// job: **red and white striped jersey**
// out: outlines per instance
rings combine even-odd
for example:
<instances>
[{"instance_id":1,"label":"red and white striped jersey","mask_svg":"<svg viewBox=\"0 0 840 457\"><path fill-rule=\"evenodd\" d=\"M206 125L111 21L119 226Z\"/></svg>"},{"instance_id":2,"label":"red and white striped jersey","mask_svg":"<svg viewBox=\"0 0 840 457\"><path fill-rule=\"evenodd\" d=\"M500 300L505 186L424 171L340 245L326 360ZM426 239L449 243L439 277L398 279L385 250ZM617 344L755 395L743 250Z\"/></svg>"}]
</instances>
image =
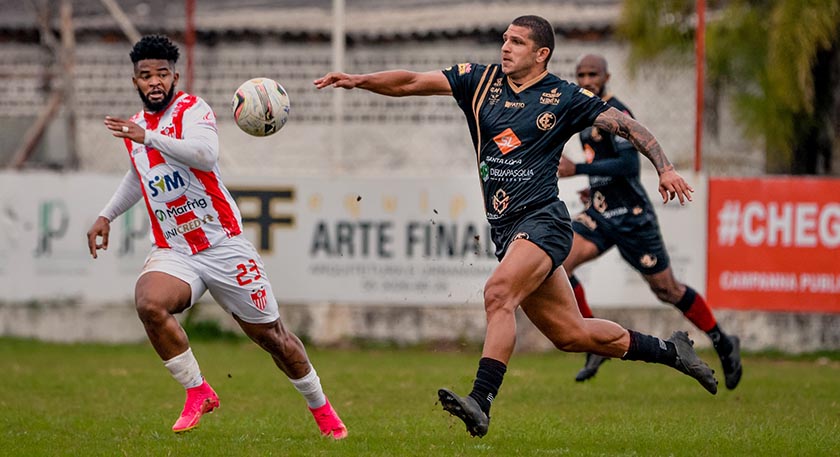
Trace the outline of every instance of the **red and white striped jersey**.
<instances>
[{"instance_id":1,"label":"red and white striped jersey","mask_svg":"<svg viewBox=\"0 0 840 457\"><path fill-rule=\"evenodd\" d=\"M151 222L151 239L155 245L191 255L218 244L224 240L240 234L242 225L240 211L221 179L217 159L210 172L193 168L163 151L126 139L125 144L137 175ZM210 106L199 97L179 92L166 109L155 113L141 111L130 119L147 130L178 139L184 139L184 132L195 126L210 127L216 132L216 118Z\"/></svg>"}]
</instances>

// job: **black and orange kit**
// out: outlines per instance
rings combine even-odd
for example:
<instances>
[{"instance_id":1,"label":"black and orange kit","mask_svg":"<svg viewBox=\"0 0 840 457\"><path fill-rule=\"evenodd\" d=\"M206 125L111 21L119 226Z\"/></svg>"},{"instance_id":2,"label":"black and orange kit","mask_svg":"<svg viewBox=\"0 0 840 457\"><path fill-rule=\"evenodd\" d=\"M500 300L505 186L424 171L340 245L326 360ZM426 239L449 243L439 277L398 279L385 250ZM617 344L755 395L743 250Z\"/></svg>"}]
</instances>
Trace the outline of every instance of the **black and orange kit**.
<instances>
[{"instance_id":1,"label":"black and orange kit","mask_svg":"<svg viewBox=\"0 0 840 457\"><path fill-rule=\"evenodd\" d=\"M632 144L625 139L589 126L581 132L580 138L586 161L576 165L575 173L589 175L590 193L590 203L582 213L575 217L573 224L574 231L596 245L601 253L615 245L624 259L642 274L655 274L669 267L670 261L652 205L640 181L640 165L639 154ZM606 96L606 103L630 116L633 115L624 104L614 97Z\"/></svg>"},{"instance_id":2,"label":"black and orange kit","mask_svg":"<svg viewBox=\"0 0 840 457\"><path fill-rule=\"evenodd\" d=\"M571 247L572 234L570 217L564 203L558 198L557 169L564 145L572 135L593 124L596 117L610 107L605 102L591 93L546 71L531 81L518 85L509 80L498 64L486 65L471 63L463 63L442 70L450 84L454 98L465 115L476 151L479 176L481 180L486 216L490 224L499 260L503 257L511 241L525 236L548 253L556 267L562 264Z\"/></svg>"}]
</instances>

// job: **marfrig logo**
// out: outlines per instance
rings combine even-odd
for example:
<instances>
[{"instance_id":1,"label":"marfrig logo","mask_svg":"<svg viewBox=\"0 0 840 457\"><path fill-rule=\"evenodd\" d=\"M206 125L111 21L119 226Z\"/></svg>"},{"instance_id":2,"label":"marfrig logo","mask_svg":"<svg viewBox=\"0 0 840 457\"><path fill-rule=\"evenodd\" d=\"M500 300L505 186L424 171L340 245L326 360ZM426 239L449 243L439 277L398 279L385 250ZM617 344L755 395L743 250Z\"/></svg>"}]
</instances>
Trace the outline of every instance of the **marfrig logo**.
<instances>
[{"instance_id":1,"label":"marfrig logo","mask_svg":"<svg viewBox=\"0 0 840 457\"><path fill-rule=\"evenodd\" d=\"M185 170L179 167L168 164L161 164L152 168L145 176L145 181L147 184L149 198L157 202L169 202L178 198L184 194L189 186L189 173Z\"/></svg>"}]
</instances>

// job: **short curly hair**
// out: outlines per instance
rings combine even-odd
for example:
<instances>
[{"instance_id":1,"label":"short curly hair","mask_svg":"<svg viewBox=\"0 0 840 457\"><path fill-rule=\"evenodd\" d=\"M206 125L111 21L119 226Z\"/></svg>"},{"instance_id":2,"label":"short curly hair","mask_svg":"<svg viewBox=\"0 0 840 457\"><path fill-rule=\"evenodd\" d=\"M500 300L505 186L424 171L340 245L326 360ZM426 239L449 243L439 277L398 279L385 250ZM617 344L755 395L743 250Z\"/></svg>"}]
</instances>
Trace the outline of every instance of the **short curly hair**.
<instances>
[{"instance_id":1,"label":"short curly hair","mask_svg":"<svg viewBox=\"0 0 840 457\"><path fill-rule=\"evenodd\" d=\"M174 63L178 60L180 54L178 48L168 37L161 35L148 35L142 37L133 47L130 53L131 62L135 64L141 60L154 59L158 59L170 61Z\"/></svg>"}]
</instances>

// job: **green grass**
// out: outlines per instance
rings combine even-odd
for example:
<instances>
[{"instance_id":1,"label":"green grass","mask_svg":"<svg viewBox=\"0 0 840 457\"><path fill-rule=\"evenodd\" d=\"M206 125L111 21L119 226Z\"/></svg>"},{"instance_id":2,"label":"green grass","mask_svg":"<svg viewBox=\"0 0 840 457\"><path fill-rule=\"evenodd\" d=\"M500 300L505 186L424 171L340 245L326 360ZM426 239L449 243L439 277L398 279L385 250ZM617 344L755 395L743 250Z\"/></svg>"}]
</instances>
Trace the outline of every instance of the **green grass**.
<instances>
[{"instance_id":1,"label":"green grass","mask_svg":"<svg viewBox=\"0 0 840 457\"><path fill-rule=\"evenodd\" d=\"M301 398L262 351L248 341L194 342L193 347L205 375L221 397L222 408L202 420L201 428L181 436L168 431L182 407L183 393L148 345L60 345L0 338L0 455L44 456L67 455L234 456L475 456L554 455L691 456L836 455L840 447L840 363L835 353L813 359L763 355L745 356L745 376L737 391L708 395L695 381L665 367L635 362L608 361L594 380L580 385L572 381L584 357L560 353L515 355L494 408L490 432L483 440L469 437L460 421L443 412L436 403L436 389L445 385L466 394L477 366L478 352L439 352L417 349L309 350L330 399L348 426L351 436L340 443L321 438Z\"/></svg>"}]
</instances>

